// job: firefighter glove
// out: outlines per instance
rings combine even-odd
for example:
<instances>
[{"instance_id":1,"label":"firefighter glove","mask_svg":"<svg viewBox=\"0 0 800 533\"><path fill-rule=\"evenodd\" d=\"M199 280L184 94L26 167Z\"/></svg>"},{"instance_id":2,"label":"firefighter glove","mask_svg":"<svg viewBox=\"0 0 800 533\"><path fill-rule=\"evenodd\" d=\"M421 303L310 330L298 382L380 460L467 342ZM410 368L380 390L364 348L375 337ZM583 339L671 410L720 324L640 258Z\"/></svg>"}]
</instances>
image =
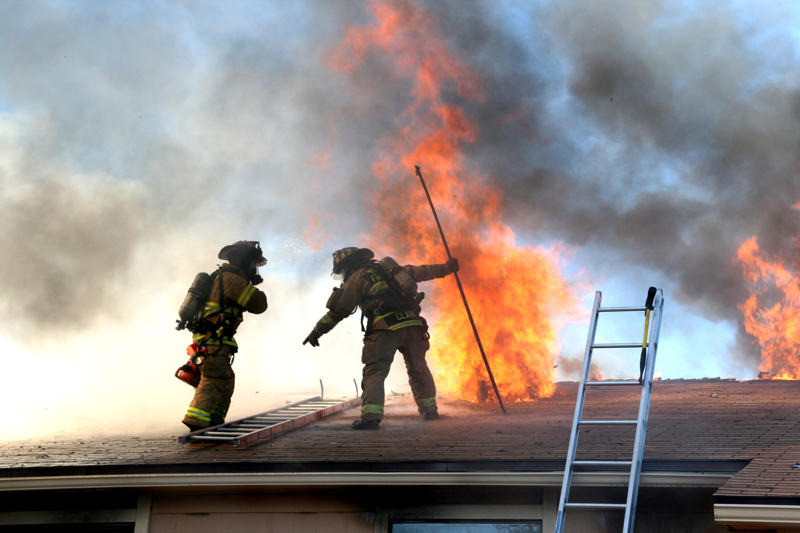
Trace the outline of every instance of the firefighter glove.
<instances>
[{"instance_id":1,"label":"firefighter glove","mask_svg":"<svg viewBox=\"0 0 800 533\"><path fill-rule=\"evenodd\" d=\"M451 273L454 273L458 272L459 268L459 264L457 259L455 258L450 258L447 262L446 264Z\"/></svg>"},{"instance_id":2,"label":"firefighter glove","mask_svg":"<svg viewBox=\"0 0 800 533\"><path fill-rule=\"evenodd\" d=\"M317 347L319 346L319 339L320 335L318 334L316 330L312 330L312 331L305 339L302 344L304 345L308 343L312 346Z\"/></svg>"}]
</instances>

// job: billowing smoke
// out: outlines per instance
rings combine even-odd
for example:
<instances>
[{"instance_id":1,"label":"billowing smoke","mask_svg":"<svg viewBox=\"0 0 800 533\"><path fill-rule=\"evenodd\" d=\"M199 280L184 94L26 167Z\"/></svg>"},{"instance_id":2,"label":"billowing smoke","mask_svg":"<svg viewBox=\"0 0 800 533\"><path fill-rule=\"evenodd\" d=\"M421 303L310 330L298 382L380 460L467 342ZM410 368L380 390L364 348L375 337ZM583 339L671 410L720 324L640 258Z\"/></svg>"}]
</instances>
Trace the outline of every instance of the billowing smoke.
<instances>
[{"instance_id":1,"label":"billowing smoke","mask_svg":"<svg viewBox=\"0 0 800 533\"><path fill-rule=\"evenodd\" d=\"M299 344L318 317L333 281L327 279L331 249L355 244L369 234L372 215L363 209L373 192L376 145L410 103L412 86L379 57L367 57L348 75L330 67L331 55L350 27L371 22L364 2L135 4L10 2L0 4L0 247L0 358L21 385L4 391L11 398L37 386L48 389L18 421L20 428L38 415L63 430L63 420L90 425L113 419L120 427L133 427L140 411L167 412L164 420L178 420L190 393L170 375L180 361L187 338L171 329L176 308L196 271L214 269L217 249L231 240L260 239L270 262L264 272L271 309L244 323L235 408L243 414L282 397L293 383L316 386L317 377L348 382L358 374L359 331L356 323L341 324L317 352ZM786 7L760 5L751 17L735 5L582 1L506 4L434 0L415 2L430 13L454 54L480 74L482 101L461 101L457 86L451 93L478 128L477 141L465 147L470 165L503 186L506 221L531 242L559 240L597 260L582 267L598 276L617 277L626 264L653 269L672 284L673 296L696 314L738 326L747 290L735 255L739 245L753 235L766 253L792 253L798 231L796 175L800 109L793 13ZM65 383L81 390L68 402L51 392ZM750 341L742 335L739 353L754 358ZM52 414L59 403L72 410L70 416Z\"/></svg>"},{"instance_id":2,"label":"billowing smoke","mask_svg":"<svg viewBox=\"0 0 800 533\"><path fill-rule=\"evenodd\" d=\"M0 271L0 359L12 381L2 392L3 403L25 406L12 412L4 437L17 438L62 432L176 430L192 391L171 375L184 362L188 333L174 331L177 308L196 272L214 270L219 248L239 239L260 239L270 263L262 272L271 304L267 314L246 320L239 339L243 349L235 365L239 377L231 416L241 416L320 391L318 380L324 377L326 394L355 394L352 380L360 374L357 324L326 339L324 353L301 347L301 340L321 315L331 285L329 240L335 235L349 243L364 225L347 215L360 200L345 178L362 160L329 155L332 142L348 122L324 63L327 50L341 35L343 22L291 5L274 5L259 26L240 32L242 20L264 15L257 5L241 5L242 13L213 5L163 5L152 11L132 5L5 3L0 8L0 245L5 252ZM311 27L320 27L313 40L285 21L296 19L298 9ZM326 249L314 256L305 236L315 218L322 235L309 234Z\"/></svg>"},{"instance_id":3,"label":"billowing smoke","mask_svg":"<svg viewBox=\"0 0 800 533\"><path fill-rule=\"evenodd\" d=\"M765 253L793 258L800 222L796 208L800 109L796 44L792 32L796 13L777 6L747 14L742 6L710 2L690 3L620 1L599 3L588 1L553 2L538 9L519 9L510 32L492 8L479 3L471 9L435 2L433 8L455 34L453 42L487 77L487 100L479 105L481 132L475 159L505 186L508 214L539 238L556 238L595 252L594 274L609 274L629 263L655 271L675 284L671 296L708 320L725 320L739 328L738 355L757 362L758 352L741 327L742 313L738 308L749 296L736 251L749 236L756 236Z\"/></svg>"},{"instance_id":4,"label":"billowing smoke","mask_svg":"<svg viewBox=\"0 0 800 533\"><path fill-rule=\"evenodd\" d=\"M65 335L88 328L100 317L119 313L124 306L119 290L124 284L136 244L155 230L145 193L139 184L119 182L104 176L73 176L56 170L50 175L36 174L47 170L37 168L36 161L26 165L26 179L17 181L18 176L11 174L11 181L17 182L5 188L3 208L0 212L0 227L11 229L0 234L0 244L6 259L0 266L0 276L3 280L3 297L0 301L0 318L5 327L27 341L33 341L38 335Z\"/></svg>"}]
</instances>

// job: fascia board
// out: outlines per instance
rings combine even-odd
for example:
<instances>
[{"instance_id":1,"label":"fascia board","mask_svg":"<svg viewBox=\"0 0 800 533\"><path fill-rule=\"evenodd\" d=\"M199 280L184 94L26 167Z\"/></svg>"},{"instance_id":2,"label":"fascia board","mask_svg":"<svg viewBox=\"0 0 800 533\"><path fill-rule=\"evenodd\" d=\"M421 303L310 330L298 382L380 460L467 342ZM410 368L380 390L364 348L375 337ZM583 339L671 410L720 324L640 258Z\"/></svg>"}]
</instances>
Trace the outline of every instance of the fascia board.
<instances>
[{"instance_id":1,"label":"fascia board","mask_svg":"<svg viewBox=\"0 0 800 533\"><path fill-rule=\"evenodd\" d=\"M239 487L268 486L318 487L345 486L400 486L423 485L467 486L562 486L563 471L547 472L399 472L264 473L138 474L0 478L0 491L52 490L75 489L119 488ZM730 478L731 473L687 472L656 472L642 474L639 486L668 487L709 487L718 488ZM572 486L627 486L629 477L627 472L574 473Z\"/></svg>"},{"instance_id":2,"label":"fascia board","mask_svg":"<svg viewBox=\"0 0 800 533\"><path fill-rule=\"evenodd\" d=\"M716 522L722 524L740 524L773 526L782 525L795 525L800 524L800 506L796 505L738 504L714 504L714 513Z\"/></svg>"}]
</instances>

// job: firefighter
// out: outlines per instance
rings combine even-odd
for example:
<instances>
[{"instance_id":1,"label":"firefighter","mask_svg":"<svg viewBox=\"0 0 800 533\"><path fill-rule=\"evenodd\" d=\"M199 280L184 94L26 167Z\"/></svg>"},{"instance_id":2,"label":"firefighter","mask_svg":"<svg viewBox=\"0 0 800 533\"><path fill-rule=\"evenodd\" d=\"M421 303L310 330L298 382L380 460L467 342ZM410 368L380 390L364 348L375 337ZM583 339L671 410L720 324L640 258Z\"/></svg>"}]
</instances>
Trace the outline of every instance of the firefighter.
<instances>
[{"instance_id":1,"label":"firefighter","mask_svg":"<svg viewBox=\"0 0 800 533\"><path fill-rule=\"evenodd\" d=\"M267 308L267 299L265 293L254 287L263 281L257 269L267 263L257 241L239 241L221 249L217 257L228 262L220 266L213 280L209 297L204 306L202 327L193 334L193 341L207 350L200 367L201 377L194 396L183 420L184 424L192 431L224 423L234 389L235 376L231 365L238 348L234 335L246 311L257 314L263 313Z\"/></svg>"},{"instance_id":2,"label":"firefighter","mask_svg":"<svg viewBox=\"0 0 800 533\"><path fill-rule=\"evenodd\" d=\"M348 247L333 252L333 274L343 280L341 286L334 289L327 303L328 312L321 318L303 343L319 347L319 338L332 329L358 307L362 309L362 327L365 331L362 353L363 372L362 377L362 399L361 418L353 422L352 429L378 429L384 413L384 381L388 374L396 351L400 351L404 358L413 395L419 411L426 421L439 418L435 395L435 384L424 357L430 345L426 320L420 314L420 301L424 295L415 291L412 296L402 294L394 276L373 259L374 253L367 248ZM415 266L409 264L401 268L416 281L425 281L446 276L459 270L457 259L451 259L445 264ZM367 318L367 327L363 326L363 319Z\"/></svg>"}]
</instances>

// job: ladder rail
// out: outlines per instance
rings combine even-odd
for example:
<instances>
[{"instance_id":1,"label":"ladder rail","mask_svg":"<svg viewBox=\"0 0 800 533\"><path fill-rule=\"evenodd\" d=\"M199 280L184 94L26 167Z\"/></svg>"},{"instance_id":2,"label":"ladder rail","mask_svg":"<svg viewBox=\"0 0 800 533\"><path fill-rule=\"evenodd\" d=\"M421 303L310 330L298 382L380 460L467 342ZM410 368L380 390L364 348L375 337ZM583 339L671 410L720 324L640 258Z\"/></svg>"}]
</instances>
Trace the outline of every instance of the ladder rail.
<instances>
[{"instance_id":1,"label":"ladder rail","mask_svg":"<svg viewBox=\"0 0 800 533\"><path fill-rule=\"evenodd\" d=\"M663 309L663 292L659 289L656 294L653 304L654 317L647 341L646 363L642 383L642 388L634 446L631 462L632 462L629 480L625 514L623 526L623 533L634 533L635 512L638 501L638 496L640 479L652 391L655 363Z\"/></svg>"},{"instance_id":2,"label":"ladder rail","mask_svg":"<svg viewBox=\"0 0 800 533\"><path fill-rule=\"evenodd\" d=\"M588 378L590 367L592 348L596 333L600 305L602 301L602 295L600 291L596 291L590 323L580 381L578 388L578 392L568 448L556 522L556 532L562 532L565 518L565 507L571 487L572 475L572 464L575 459L580 421L582 417L585 397L585 384Z\"/></svg>"}]
</instances>

